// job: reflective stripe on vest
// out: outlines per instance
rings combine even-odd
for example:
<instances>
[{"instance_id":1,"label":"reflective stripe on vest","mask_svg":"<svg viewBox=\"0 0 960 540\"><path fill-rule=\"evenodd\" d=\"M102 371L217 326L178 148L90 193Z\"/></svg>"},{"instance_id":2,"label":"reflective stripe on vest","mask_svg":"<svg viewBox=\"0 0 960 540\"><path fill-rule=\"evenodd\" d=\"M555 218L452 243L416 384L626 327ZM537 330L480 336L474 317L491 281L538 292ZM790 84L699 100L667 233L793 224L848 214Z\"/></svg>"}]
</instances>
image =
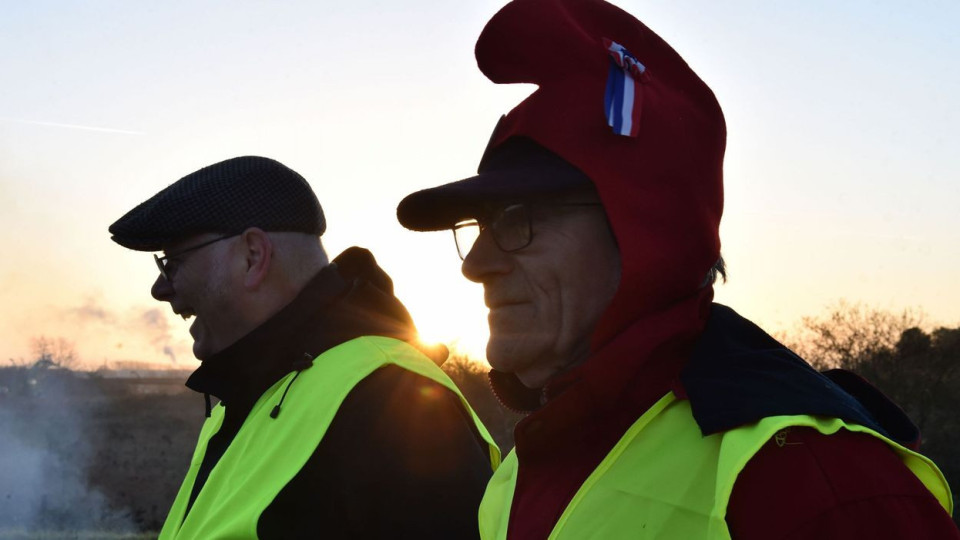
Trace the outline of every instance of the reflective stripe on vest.
<instances>
[{"instance_id":1,"label":"reflective stripe on vest","mask_svg":"<svg viewBox=\"0 0 960 540\"><path fill-rule=\"evenodd\" d=\"M419 351L407 343L392 338L368 336L358 338L332 348L316 358L311 367L301 372L296 382L290 387L279 416L275 419L269 416L294 372L279 380L259 398L231 443L212 470L185 520L183 518L196 476L210 439L219 429L224 417L224 406L217 406L203 426L189 469L160 534L160 540L177 539L257 538L257 523L262 513L313 454L343 401L356 384L380 367L392 364L430 379L457 394L489 448L491 466L495 469L499 464L499 451L489 434L456 386L443 371Z\"/></svg>"},{"instance_id":2,"label":"reflective stripe on vest","mask_svg":"<svg viewBox=\"0 0 960 540\"><path fill-rule=\"evenodd\" d=\"M725 519L728 502L737 476L752 456L780 430L794 426L811 427L826 435L842 429L870 434L886 442L935 496L948 513L952 513L952 501L948 485L937 467L928 459L867 428L832 418L804 416L775 416L726 432L703 436L691 413L688 400L679 400L671 393L660 400L635 422L581 486L553 528L549 539L693 539L729 540L730 536ZM505 540L519 464L512 450L493 477L485 493L479 513L482 540Z\"/></svg>"}]
</instances>

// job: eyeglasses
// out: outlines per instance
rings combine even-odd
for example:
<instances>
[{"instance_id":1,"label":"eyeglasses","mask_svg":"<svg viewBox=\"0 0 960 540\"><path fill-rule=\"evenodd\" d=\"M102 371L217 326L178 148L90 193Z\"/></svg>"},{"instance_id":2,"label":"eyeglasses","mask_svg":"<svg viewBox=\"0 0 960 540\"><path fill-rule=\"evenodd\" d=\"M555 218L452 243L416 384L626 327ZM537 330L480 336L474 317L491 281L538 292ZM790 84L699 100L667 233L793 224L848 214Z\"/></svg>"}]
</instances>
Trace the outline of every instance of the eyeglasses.
<instances>
[{"instance_id":1,"label":"eyeglasses","mask_svg":"<svg viewBox=\"0 0 960 540\"><path fill-rule=\"evenodd\" d=\"M534 233L533 226L532 207L534 203L519 203L508 205L493 213L490 217L461 221L454 225L453 232L458 254L461 260L465 259L484 230L490 230L495 244L503 252L514 252L526 248L532 241ZM598 202L584 202L582 203L537 203L538 205L560 207L592 207L603 206Z\"/></svg>"},{"instance_id":2,"label":"eyeglasses","mask_svg":"<svg viewBox=\"0 0 960 540\"><path fill-rule=\"evenodd\" d=\"M184 249L172 254L168 254L162 257L158 257L155 253L153 256L160 272L164 279L169 282L175 269L174 261L171 260L190 252L195 251L219 241L238 235L236 234L231 234L218 237L203 243Z\"/></svg>"}]
</instances>

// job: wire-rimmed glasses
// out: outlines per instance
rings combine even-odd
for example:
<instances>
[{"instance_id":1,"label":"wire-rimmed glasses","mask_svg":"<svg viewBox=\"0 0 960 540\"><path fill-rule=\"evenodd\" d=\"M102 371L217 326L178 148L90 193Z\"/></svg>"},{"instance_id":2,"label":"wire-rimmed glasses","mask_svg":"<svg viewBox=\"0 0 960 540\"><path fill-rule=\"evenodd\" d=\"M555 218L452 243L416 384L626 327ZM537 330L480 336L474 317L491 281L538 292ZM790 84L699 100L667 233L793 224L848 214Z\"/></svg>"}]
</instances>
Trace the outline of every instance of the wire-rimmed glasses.
<instances>
[{"instance_id":1,"label":"wire-rimmed glasses","mask_svg":"<svg viewBox=\"0 0 960 540\"><path fill-rule=\"evenodd\" d=\"M171 254L167 254L162 257L158 257L155 253L153 256L160 272L166 281L171 281L173 270L172 259L179 257L187 253L198 250L214 243L238 235L234 234L230 234L215 238L197 245L189 247Z\"/></svg>"},{"instance_id":2,"label":"wire-rimmed glasses","mask_svg":"<svg viewBox=\"0 0 960 540\"><path fill-rule=\"evenodd\" d=\"M530 245L534 237L532 210L533 205L569 207L584 207L603 206L598 202L581 202L577 203L514 203L505 206L486 217L461 221L454 225L453 232L458 254L461 260L465 259L482 232L489 229L495 244L503 252L514 252L525 248Z\"/></svg>"}]
</instances>

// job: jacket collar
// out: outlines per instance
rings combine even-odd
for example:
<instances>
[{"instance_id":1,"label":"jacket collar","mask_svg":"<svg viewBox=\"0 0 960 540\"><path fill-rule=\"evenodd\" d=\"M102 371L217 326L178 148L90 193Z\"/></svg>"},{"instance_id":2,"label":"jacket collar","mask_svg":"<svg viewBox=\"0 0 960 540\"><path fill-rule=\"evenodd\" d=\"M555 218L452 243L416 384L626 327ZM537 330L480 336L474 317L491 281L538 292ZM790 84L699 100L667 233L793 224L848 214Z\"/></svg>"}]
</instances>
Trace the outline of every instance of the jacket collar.
<instances>
[{"instance_id":1,"label":"jacket collar","mask_svg":"<svg viewBox=\"0 0 960 540\"><path fill-rule=\"evenodd\" d=\"M919 444L919 431L901 409L878 390L855 374L842 370L832 370L821 373L754 324L726 306L714 303L709 321L681 375L695 419L705 436L754 422L764 417L787 415L814 415L837 418L871 428L908 447Z\"/></svg>"}]
</instances>

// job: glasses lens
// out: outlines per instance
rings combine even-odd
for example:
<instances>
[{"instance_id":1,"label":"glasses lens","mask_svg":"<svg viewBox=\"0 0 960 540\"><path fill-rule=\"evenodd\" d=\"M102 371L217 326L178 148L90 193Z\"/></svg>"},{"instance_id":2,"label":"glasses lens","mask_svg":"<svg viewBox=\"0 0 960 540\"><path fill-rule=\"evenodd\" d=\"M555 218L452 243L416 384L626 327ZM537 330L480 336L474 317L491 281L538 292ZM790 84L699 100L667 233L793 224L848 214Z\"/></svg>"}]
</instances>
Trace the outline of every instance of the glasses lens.
<instances>
[{"instance_id":1,"label":"glasses lens","mask_svg":"<svg viewBox=\"0 0 960 540\"><path fill-rule=\"evenodd\" d=\"M455 224L453 231L458 252L461 259L465 259L467 255L470 251L478 238L480 233L479 223L475 220L469 220Z\"/></svg>"},{"instance_id":2,"label":"glasses lens","mask_svg":"<svg viewBox=\"0 0 960 540\"><path fill-rule=\"evenodd\" d=\"M495 241L502 250L507 252L519 250L529 245L532 236L531 229L531 224L528 206L523 204L516 204L505 207L501 212L492 222L491 227Z\"/></svg>"}]
</instances>

